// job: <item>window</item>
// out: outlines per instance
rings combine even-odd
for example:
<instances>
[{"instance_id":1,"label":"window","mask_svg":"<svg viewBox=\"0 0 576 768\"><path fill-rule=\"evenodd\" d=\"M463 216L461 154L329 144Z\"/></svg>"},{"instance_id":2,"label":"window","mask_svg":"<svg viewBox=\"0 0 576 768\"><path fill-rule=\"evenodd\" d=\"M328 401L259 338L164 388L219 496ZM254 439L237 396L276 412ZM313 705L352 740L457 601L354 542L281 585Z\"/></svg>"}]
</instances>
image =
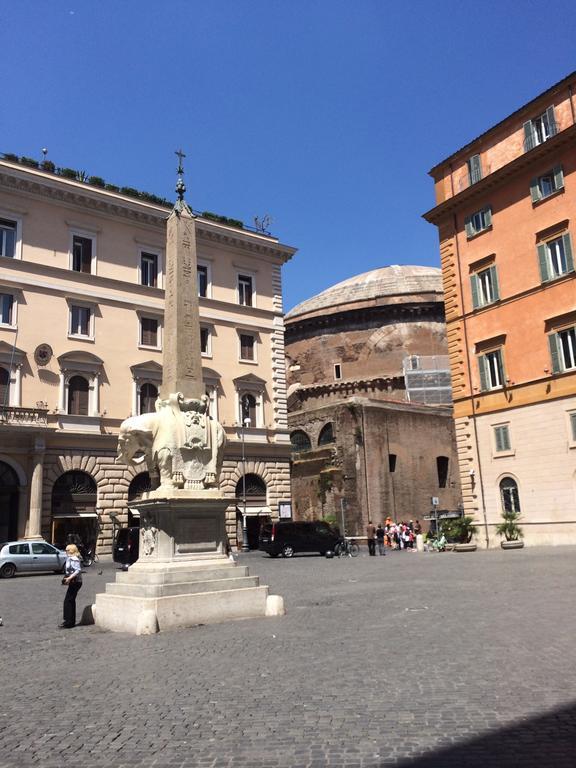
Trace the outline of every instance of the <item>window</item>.
<instances>
[{"instance_id":1,"label":"window","mask_svg":"<svg viewBox=\"0 0 576 768\"><path fill-rule=\"evenodd\" d=\"M499 485L503 512L521 512L520 506L518 488L516 481L512 478L508 477L502 480Z\"/></svg>"},{"instance_id":2,"label":"window","mask_svg":"<svg viewBox=\"0 0 576 768\"><path fill-rule=\"evenodd\" d=\"M389 468L389 472L393 474L396 470L397 459L397 455L395 454L391 454L391 452L388 456Z\"/></svg>"},{"instance_id":3,"label":"window","mask_svg":"<svg viewBox=\"0 0 576 768\"><path fill-rule=\"evenodd\" d=\"M77 272L90 273L92 272L93 238L77 235L73 235L72 250L72 269Z\"/></svg>"},{"instance_id":4,"label":"window","mask_svg":"<svg viewBox=\"0 0 576 768\"><path fill-rule=\"evenodd\" d=\"M334 378L335 380L339 380L343 377L342 376L341 364L334 364Z\"/></svg>"},{"instance_id":5,"label":"window","mask_svg":"<svg viewBox=\"0 0 576 768\"><path fill-rule=\"evenodd\" d=\"M297 430L291 434L290 439L293 452L297 452L306 451L311 449L311 441L308 434L301 430Z\"/></svg>"},{"instance_id":6,"label":"window","mask_svg":"<svg viewBox=\"0 0 576 768\"><path fill-rule=\"evenodd\" d=\"M198 297L207 297L208 293L208 267L205 265L197 265L197 281Z\"/></svg>"},{"instance_id":7,"label":"window","mask_svg":"<svg viewBox=\"0 0 576 768\"><path fill-rule=\"evenodd\" d=\"M155 405L158 394L158 388L153 384L148 382L141 385L139 389L139 414L152 413L155 411Z\"/></svg>"},{"instance_id":8,"label":"window","mask_svg":"<svg viewBox=\"0 0 576 768\"><path fill-rule=\"evenodd\" d=\"M542 282L552 280L564 274L574 271L574 266L570 235L567 233L561 236L539 244L537 247Z\"/></svg>"},{"instance_id":9,"label":"window","mask_svg":"<svg viewBox=\"0 0 576 768\"><path fill-rule=\"evenodd\" d=\"M141 317L140 320L140 345L148 347L158 348L159 344L159 322L157 318Z\"/></svg>"},{"instance_id":10,"label":"window","mask_svg":"<svg viewBox=\"0 0 576 768\"><path fill-rule=\"evenodd\" d=\"M484 391L495 389L502 387L504 383L504 369L503 364L502 351L498 349L482 355L478 357L481 386L481 390Z\"/></svg>"},{"instance_id":11,"label":"window","mask_svg":"<svg viewBox=\"0 0 576 768\"><path fill-rule=\"evenodd\" d=\"M10 403L10 376L9 371L2 367L0 367L0 407L8 406Z\"/></svg>"},{"instance_id":12,"label":"window","mask_svg":"<svg viewBox=\"0 0 576 768\"><path fill-rule=\"evenodd\" d=\"M212 353L211 348L211 333L209 327L201 327L200 330L201 354L207 356L211 356Z\"/></svg>"},{"instance_id":13,"label":"window","mask_svg":"<svg viewBox=\"0 0 576 768\"><path fill-rule=\"evenodd\" d=\"M550 106L542 115L524 123L524 144L525 152L543 143L553 136L557 133L554 111L554 107Z\"/></svg>"},{"instance_id":14,"label":"window","mask_svg":"<svg viewBox=\"0 0 576 768\"><path fill-rule=\"evenodd\" d=\"M257 426L256 399L252 394L245 393L240 399L240 423L246 427L253 427Z\"/></svg>"},{"instance_id":15,"label":"window","mask_svg":"<svg viewBox=\"0 0 576 768\"><path fill-rule=\"evenodd\" d=\"M335 442L334 432L332 423L327 423L322 429L319 435L318 442L318 446L330 444Z\"/></svg>"},{"instance_id":16,"label":"window","mask_svg":"<svg viewBox=\"0 0 576 768\"><path fill-rule=\"evenodd\" d=\"M255 337L249 334L241 333L240 336L240 359L244 361L255 361Z\"/></svg>"},{"instance_id":17,"label":"window","mask_svg":"<svg viewBox=\"0 0 576 768\"><path fill-rule=\"evenodd\" d=\"M39 555L45 554L46 555L53 555L53 556L57 554L57 550L53 547L47 543L38 542L31 544L32 554Z\"/></svg>"},{"instance_id":18,"label":"window","mask_svg":"<svg viewBox=\"0 0 576 768\"><path fill-rule=\"evenodd\" d=\"M533 179L530 186L532 202L535 203L552 195L556 192L564 188L564 180L562 168L560 165L545 174Z\"/></svg>"},{"instance_id":19,"label":"window","mask_svg":"<svg viewBox=\"0 0 576 768\"><path fill-rule=\"evenodd\" d=\"M494 439L496 452L506 452L511 450L510 434L508 425L500 425L494 427Z\"/></svg>"},{"instance_id":20,"label":"window","mask_svg":"<svg viewBox=\"0 0 576 768\"><path fill-rule=\"evenodd\" d=\"M72 376L68 383L68 396L67 413L71 415L88 415L89 409L89 385L87 380L81 376Z\"/></svg>"},{"instance_id":21,"label":"window","mask_svg":"<svg viewBox=\"0 0 576 768\"><path fill-rule=\"evenodd\" d=\"M11 258L15 258L17 237L17 222L0 218L0 256Z\"/></svg>"},{"instance_id":22,"label":"window","mask_svg":"<svg viewBox=\"0 0 576 768\"><path fill-rule=\"evenodd\" d=\"M571 441L575 443L576 443L576 412L569 413L570 423Z\"/></svg>"},{"instance_id":23,"label":"window","mask_svg":"<svg viewBox=\"0 0 576 768\"><path fill-rule=\"evenodd\" d=\"M552 362L552 368L554 373L559 373L576 368L576 327L571 327L549 335L549 343Z\"/></svg>"},{"instance_id":24,"label":"window","mask_svg":"<svg viewBox=\"0 0 576 768\"><path fill-rule=\"evenodd\" d=\"M157 287L158 283L158 258L157 254L142 252L141 255L141 284L150 287Z\"/></svg>"},{"instance_id":25,"label":"window","mask_svg":"<svg viewBox=\"0 0 576 768\"><path fill-rule=\"evenodd\" d=\"M13 326L13 311L14 299L13 295L0 293L0 325L6 325Z\"/></svg>"},{"instance_id":26,"label":"window","mask_svg":"<svg viewBox=\"0 0 576 768\"><path fill-rule=\"evenodd\" d=\"M72 305L70 308L70 336L92 337L92 310L88 307Z\"/></svg>"},{"instance_id":27,"label":"window","mask_svg":"<svg viewBox=\"0 0 576 768\"><path fill-rule=\"evenodd\" d=\"M472 185L476 183L482 179L482 172L480 159L480 155L476 154L467 161L469 181L469 184Z\"/></svg>"},{"instance_id":28,"label":"window","mask_svg":"<svg viewBox=\"0 0 576 768\"><path fill-rule=\"evenodd\" d=\"M438 456L436 459L437 468L438 486L440 488L446 488L447 484L448 476L449 462L449 458L445 456Z\"/></svg>"},{"instance_id":29,"label":"window","mask_svg":"<svg viewBox=\"0 0 576 768\"><path fill-rule=\"evenodd\" d=\"M9 553L13 555L29 555L29 544L16 544L14 545L10 545L9 549Z\"/></svg>"},{"instance_id":30,"label":"window","mask_svg":"<svg viewBox=\"0 0 576 768\"><path fill-rule=\"evenodd\" d=\"M492 227L492 211L490 206L488 206L465 218L465 229L468 240L485 230L486 230Z\"/></svg>"},{"instance_id":31,"label":"window","mask_svg":"<svg viewBox=\"0 0 576 768\"><path fill-rule=\"evenodd\" d=\"M247 306L253 306L253 280L252 276L240 274L238 277L238 298L239 304Z\"/></svg>"},{"instance_id":32,"label":"window","mask_svg":"<svg viewBox=\"0 0 576 768\"><path fill-rule=\"evenodd\" d=\"M499 288L496 267L492 266L475 274L470 276L473 308L476 309L493 303L499 299Z\"/></svg>"}]
</instances>

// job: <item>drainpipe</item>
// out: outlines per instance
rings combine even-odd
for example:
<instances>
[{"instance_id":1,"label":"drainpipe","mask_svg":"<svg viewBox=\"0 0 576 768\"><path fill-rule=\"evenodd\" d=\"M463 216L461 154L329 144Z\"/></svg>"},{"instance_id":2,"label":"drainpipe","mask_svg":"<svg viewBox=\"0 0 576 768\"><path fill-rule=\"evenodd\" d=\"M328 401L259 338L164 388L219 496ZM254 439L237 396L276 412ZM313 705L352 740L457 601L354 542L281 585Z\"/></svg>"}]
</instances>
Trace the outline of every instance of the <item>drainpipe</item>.
<instances>
[{"instance_id":1,"label":"drainpipe","mask_svg":"<svg viewBox=\"0 0 576 768\"><path fill-rule=\"evenodd\" d=\"M467 325L464 319L463 294L463 287L458 238L457 219L456 213L453 217L454 234L457 266L459 284L462 303L462 311L464 335L464 341L466 352L466 361L471 393L473 431L478 461L479 476L478 480L480 487L482 502L482 512L484 524L486 548L489 548L489 533L486 510L482 468L479 445L476 420L477 416L476 411L475 397L472 391L472 378L467 329Z\"/></svg>"}]
</instances>

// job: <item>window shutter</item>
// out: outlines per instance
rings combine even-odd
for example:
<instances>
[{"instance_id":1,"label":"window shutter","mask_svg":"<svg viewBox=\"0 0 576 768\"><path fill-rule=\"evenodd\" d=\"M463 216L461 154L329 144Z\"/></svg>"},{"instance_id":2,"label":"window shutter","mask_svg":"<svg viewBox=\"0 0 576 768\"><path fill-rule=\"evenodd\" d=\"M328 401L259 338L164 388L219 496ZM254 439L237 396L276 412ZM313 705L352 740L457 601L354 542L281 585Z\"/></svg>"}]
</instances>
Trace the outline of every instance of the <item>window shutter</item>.
<instances>
[{"instance_id":1,"label":"window shutter","mask_svg":"<svg viewBox=\"0 0 576 768\"><path fill-rule=\"evenodd\" d=\"M553 333L548 336L550 352L552 364L552 369L553 373L558 373L561 371L560 360L559 348L558 341L558 335L555 333Z\"/></svg>"},{"instance_id":2,"label":"window shutter","mask_svg":"<svg viewBox=\"0 0 576 768\"><path fill-rule=\"evenodd\" d=\"M571 238L569 233L567 233L562 236L567 269L565 270L568 272L574 272L574 264L571 243Z\"/></svg>"},{"instance_id":3,"label":"window shutter","mask_svg":"<svg viewBox=\"0 0 576 768\"><path fill-rule=\"evenodd\" d=\"M558 166L553 169L554 180L554 184L555 190L564 189L564 182L562 166Z\"/></svg>"},{"instance_id":4,"label":"window shutter","mask_svg":"<svg viewBox=\"0 0 576 768\"><path fill-rule=\"evenodd\" d=\"M479 300L478 279L477 275L474 274L470 276L472 299L473 309L479 308L480 304Z\"/></svg>"},{"instance_id":5,"label":"window shutter","mask_svg":"<svg viewBox=\"0 0 576 768\"><path fill-rule=\"evenodd\" d=\"M556 128L556 124L554 111L554 107L550 106L546 111L547 118L551 136L555 135L557 131Z\"/></svg>"},{"instance_id":6,"label":"window shutter","mask_svg":"<svg viewBox=\"0 0 576 768\"><path fill-rule=\"evenodd\" d=\"M497 272L497 267L493 266L489 268L493 297L495 301L500 299L499 286Z\"/></svg>"},{"instance_id":7,"label":"window shutter","mask_svg":"<svg viewBox=\"0 0 576 768\"><path fill-rule=\"evenodd\" d=\"M506 451L510 450L510 441L509 430L508 426L502 426L502 450Z\"/></svg>"},{"instance_id":8,"label":"window shutter","mask_svg":"<svg viewBox=\"0 0 576 768\"><path fill-rule=\"evenodd\" d=\"M469 239L473 237L475 233L472 223L472 218L473 217L469 216L465 218L465 229L467 238Z\"/></svg>"},{"instance_id":9,"label":"window shutter","mask_svg":"<svg viewBox=\"0 0 576 768\"><path fill-rule=\"evenodd\" d=\"M548 262L547 245L544 243L542 243L537 246L540 269L542 283L548 281L550 277Z\"/></svg>"},{"instance_id":10,"label":"window shutter","mask_svg":"<svg viewBox=\"0 0 576 768\"><path fill-rule=\"evenodd\" d=\"M531 197L533 203L538 202L541 198L541 194L539 184L539 178L537 177L531 180L530 187Z\"/></svg>"},{"instance_id":11,"label":"window shutter","mask_svg":"<svg viewBox=\"0 0 576 768\"><path fill-rule=\"evenodd\" d=\"M532 121L528 121L524 123L525 149L527 151L533 148L534 144L534 135L533 130Z\"/></svg>"},{"instance_id":12,"label":"window shutter","mask_svg":"<svg viewBox=\"0 0 576 768\"><path fill-rule=\"evenodd\" d=\"M570 416L571 429L572 435L572 440L576 442L576 413L572 413Z\"/></svg>"},{"instance_id":13,"label":"window shutter","mask_svg":"<svg viewBox=\"0 0 576 768\"><path fill-rule=\"evenodd\" d=\"M492 210L491 206L487 206L485 209L485 223L487 228L492 226Z\"/></svg>"},{"instance_id":14,"label":"window shutter","mask_svg":"<svg viewBox=\"0 0 576 768\"><path fill-rule=\"evenodd\" d=\"M494 431L495 433L496 452L500 452L504 450L503 446L502 433L502 427L496 427Z\"/></svg>"},{"instance_id":15,"label":"window shutter","mask_svg":"<svg viewBox=\"0 0 576 768\"><path fill-rule=\"evenodd\" d=\"M8 371L4 368L0 368L0 407L4 406L8 406L10 403L9 395L10 379L10 375Z\"/></svg>"},{"instance_id":16,"label":"window shutter","mask_svg":"<svg viewBox=\"0 0 576 768\"><path fill-rule=\"evenodd\" d=\"M478 357L478 362L480 378L480 387L482 391L487 391L489 387L488 386L488 379L486 367L486 359L484 355Z\"/></svg>"},{"instance_id":17,"label":"window shutter","mask_svg":"<svg viewBox=\"0 0 576 768\"><path fill-rule=\"evenodd\" d=\"M501 349L497 350L497 355L498 363L500 371L501 383L502 386L506 386L506 373L504 363L503 353Z\"/></svg>"}]
</instances>

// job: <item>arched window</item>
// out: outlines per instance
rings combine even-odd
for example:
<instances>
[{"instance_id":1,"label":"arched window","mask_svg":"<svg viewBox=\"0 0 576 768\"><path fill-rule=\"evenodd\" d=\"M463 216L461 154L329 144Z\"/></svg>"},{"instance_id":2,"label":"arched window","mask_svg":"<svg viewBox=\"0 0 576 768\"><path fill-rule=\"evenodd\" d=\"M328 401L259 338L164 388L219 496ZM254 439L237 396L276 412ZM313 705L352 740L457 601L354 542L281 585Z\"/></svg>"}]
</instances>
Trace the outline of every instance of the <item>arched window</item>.
<instances>
[{"instance_id":1,"label":"arched window","mask_svg":"<svg viewBox=\"0 0 576 768\"><path fill-rule=\"evenodd\" d=\"M52 541L61 547L67 543L67 538L71 535L78 536L84 544L91 548L95 547L99 529L96 509L97 497L97 486L90 474L80 470L74 470L63 473L54 484L52 492Z\"/></svg>"},{"instance_id":2,"label":"arched window","mask_svg":"<svg viewBox=\"0 0 576 768\"><path fill-rule=\"evenodd\" d=\"M266 498L266 484L262 478L258 475L253 473L249 473L242 477L241 477L236 486L236 498L243 498L245 492L246 497L248 499L252 502L260 501L265 504ZM245 491L244 490L244 480L245 482Z\"/></svg>"},{"instance_id":3,"label":"arched window","mask_svg":"<svg viewBox=\"0 0 576 768\"><path fill-rule=\"evenodd\" d=\"M252 394L246 393L240 397L241 423L245 425L253 427L257 426L256 399ZM250 421L249 425L245 423L248 418Z\"/></svg>"},{"instance_id":4,"label":"arched window","mask_svg":"<svg viewBox=\"0 0 576 768\"><path fill-rule=\"evenodd\" d=\"M72 376L68 383L68 405L67 412L71 415L81 415L86 416L89 412L89 385L87 380L81 376Z\"/></svg>"},{"instance_id":5,"label":"arched window","mask_svg":"<svg viewBox=\"0 0 576 768\"><path fill-rule=\"evenodd\" d=\"M141 473L134 477L129 486L128 491L128 502L131 502L140 500L145 492L152 490L151 478L147 471Z\"/></svg>"},{"instance_id":6,"label":"arched window","mask_svg":"<svg viewBox=\"0 0 576 768\"><path fill-rule=\"evenodd\" d=\"M515 480L510 477L504 477L499 484L502 504L502 508L504 512L521 512L519 497L518 486Z\"/></svg>"},{"instance_id":7,"label":"arched window","mask_svg":"<svg viewBox=\"0 0 576 768\"><path fill-rule=\"evenodd\" d=\"M292 448L294 452L306 451L311 449L311 443L310 439L306 433L302 430L298 430L293 432L290 437Z\"/></svg>"},{"instance_id":8,"label":"arched window","mask_svg":"<svg viewBox=\"0 0 576 768\"><path fill-rule=\"evenodd\" d=\"M318 445L324 445L336 442L335 441L333 427L333 423L327 423L322 429L319 435L318 441Z\"/></svg>"},{"instance_id":9,"label":"arched window","mask_svg":"<svg viewBox=\"0 0 576 768\"><path fill-rule=\"evenodd\" d=\"M10 375L8 371L4 368L0 368L0 407L4 406L8 406L10 403Z\"/></svg>"},{"instance_id":10,"label":"arched window","mask_svg":"<svg viewBox=\"0 0 576 768\"><path fill-rule=\"evenodd\" d=\"M155 412L155 403L158 396L158 389L154 384L146 383L140 387L139 394L139 413L141 414Z\"/></svg>"}]
</instances>

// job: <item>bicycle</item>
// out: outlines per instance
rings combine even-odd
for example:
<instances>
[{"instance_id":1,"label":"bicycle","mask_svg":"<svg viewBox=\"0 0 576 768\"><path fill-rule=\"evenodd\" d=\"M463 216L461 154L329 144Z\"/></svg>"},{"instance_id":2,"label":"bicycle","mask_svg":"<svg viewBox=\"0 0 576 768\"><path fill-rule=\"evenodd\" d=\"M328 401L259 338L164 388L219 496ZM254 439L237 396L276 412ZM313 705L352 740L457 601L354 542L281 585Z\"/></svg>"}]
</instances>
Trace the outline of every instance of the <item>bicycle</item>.
<instances>
[{"instance_id":1,"label":"bicycle","mask_svg":"<svg viewBox=\"0 0 576 768\"><path fill-rule=\"evenodd\" d=\"M335 555L339 557L354 557L358 556L360 550L358 544L351 540L346 538L342 538L336 545L335 550Z\"/></svg>"}]
</instances>

